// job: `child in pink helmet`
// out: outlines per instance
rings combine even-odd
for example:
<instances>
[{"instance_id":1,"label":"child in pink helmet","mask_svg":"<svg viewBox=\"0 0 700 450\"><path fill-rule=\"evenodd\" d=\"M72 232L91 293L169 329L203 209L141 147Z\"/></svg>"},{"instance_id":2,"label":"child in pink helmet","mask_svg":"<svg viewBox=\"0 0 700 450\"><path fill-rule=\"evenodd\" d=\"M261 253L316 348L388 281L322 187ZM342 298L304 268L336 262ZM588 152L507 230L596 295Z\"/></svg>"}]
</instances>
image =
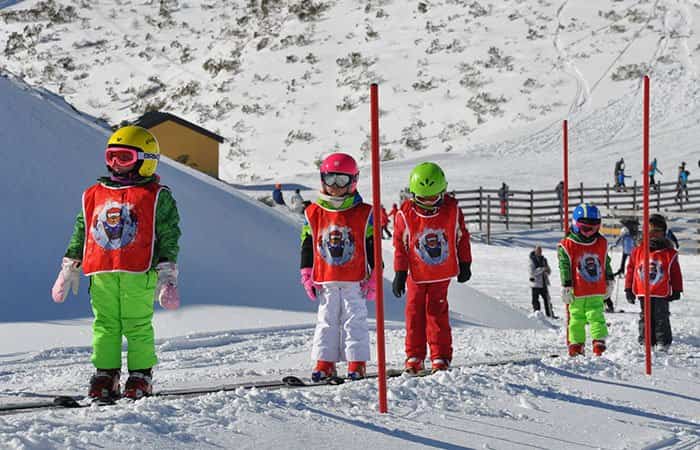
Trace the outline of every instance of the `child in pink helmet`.
<instances>
[{"instance_id":1,"label":"child in pink helmet","mask_svg":"<svg viewBox=\"0 0 700 450\"><path fill-rule=\"evenodd\" d=\"M312 381L320 381L337 375L336 362L348 360L348 379L362 379L366 373L366 363L370 355L366 300L374 300L376 289L376 276L371 273L373 266L373 244L372 207L364 202L356 189L359 173L358 165L350 155L342 153L333 153L324 159L320 167L321 187L318 200L305 209L306 221L302 229L301 270L301 282L309 298L319 302L317 321L313 343L312 358L317 362L312 374Z\"/></svg>"}]
</instances>

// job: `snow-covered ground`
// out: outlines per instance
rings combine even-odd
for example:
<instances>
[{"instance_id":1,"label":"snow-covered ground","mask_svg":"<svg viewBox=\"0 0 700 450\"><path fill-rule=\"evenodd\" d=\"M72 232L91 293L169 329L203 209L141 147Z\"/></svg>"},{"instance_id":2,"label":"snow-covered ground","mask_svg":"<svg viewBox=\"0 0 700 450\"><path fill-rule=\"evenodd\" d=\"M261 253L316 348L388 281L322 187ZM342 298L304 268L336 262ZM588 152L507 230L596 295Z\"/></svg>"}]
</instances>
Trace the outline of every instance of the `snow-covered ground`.
<instances>
[{"instance_id":1,"label":"snow-covered ground","mask_svg":"<svg viewBox=\"0 0 700 450\"><path fill-rule=\"evenodd\" d=\"M694 448L700 444L700 390L698 378L700 257L682 256L687 296L672 305L675 342L670 354L654 355L654 375L643 375L643 354L636 342L636 306L619 305L631 312L610 315L610 349L603 358L545 358L534 364L461 368L423 379L396 378L389 381L389 415L378 414L376 380L310 390L243 390L184 399L150 399L111 407L0 415L0 443L6 449L80 448L280 448L350 448L360 443L369 448L552 448ZM277 379L285 373L307 373L315 306L304 298L298 282L297 223L276 211L166 160L160 166L164 182L172 187L183 214L182 270L183 308L175 313L160 311L156 314L157 348L161 361L155 371L158 388L224 383L254 379ZM23 151L6 153L5 189L0 190L0 202L14 214L3 222L1 245L10 252L1 272L3 314L0 318L0 402L37 398L36 394L83 392L91 372L89 314L85 292L61 305L52 305L48 293L68 234L80 190L104 169L99 157L107 133L66 107L2 78L0 92L4 107L0 146ZM530 307L526 271L528 248L474 244L474 278L466 285L453 285L450 295L456 365L523 355L544 355L561 352L564 336L561 319L548 323L527 316ZM394 299L387 288L387 362L394 368L403 362L402 301ZM382 167L388 179L403 177L404 168ZM556 294L559 281L553 276L555 311L564 315ZM391 275L391 249L386 247L387 277ZM547 248L545 254L554 265L554 251ZM261 279L253 278L247 267L254 267ZM258 294L240 295L241 288ZM249 248L241 241L255 241Z\"/></svg>"},{"instance_id":2,"label":"snow-covered ground","mask_svg":"<svg viewBox=\"0 0 700 450\"><path fill-rule=\"evenodd\" d=\"M494 187L507 180L513 189L553 188L560 178L560 120L570 118L571 183L602 184L609 181L614 161L624 155L630 175L640 180L641 114L640 75L648 69L652 79L652 151L669 181L681 159L694 168L700 136L700 87L697 76L700 6L698 0L561 0L314 1L75 1L0 0L0 72L14 74L36 89L0 77L0 145L2 160L0 247L6 251L0 266L0 403L35 398L35 394L84 392L90 373L90 313L85 278L79 295L55 306L48 297L84 188L103 172L102 150L108 132L90 117L113 123L135 118L151 106L166 109L227 137L221 156L222 178L241 187L237 190L165 159L158 172L173 190L182 216L181 311L156 313L157 350L161 360L155 371L158 388L278 378L287 373L307 374L315 308L298 285L298 218L251 200L278 180L312 200L319 185L314 163L330 149L349 151L363 163L359 189L370 199L367 158L368 82L380 83L383 203L393 203L416 162L432 159L445 167L451 188ZM627 305L620 288L615 296L625 313L610 315L609 351L601 358L545 358L533 364L461 368L423 379L396 378L389 381L389 415L378 414L375 380L310 390L240 391L183 399L148 399L111 408L0 415L0 448L339 448L522 448L687 449L700 447L700 296L700 257L683 255L685 298L671 305L674 343L670 354L654 354L654 375L643 375L644 356L636 342L637 306ZM551 265L557 264L550 232L492 246L474 243L474 276L467 285L452 284L450 295L456 365L515 356L560 353L564 342L563 320L544 322L531 316L526 269L529 246L541 240ZM388 365L401 366L403 359L403 302L390 295L391 247L384 248ZM552 287L556 313L563 315L556 275ZM77 114L60 96L86 114Z\"/></svg>"}]
</instances>

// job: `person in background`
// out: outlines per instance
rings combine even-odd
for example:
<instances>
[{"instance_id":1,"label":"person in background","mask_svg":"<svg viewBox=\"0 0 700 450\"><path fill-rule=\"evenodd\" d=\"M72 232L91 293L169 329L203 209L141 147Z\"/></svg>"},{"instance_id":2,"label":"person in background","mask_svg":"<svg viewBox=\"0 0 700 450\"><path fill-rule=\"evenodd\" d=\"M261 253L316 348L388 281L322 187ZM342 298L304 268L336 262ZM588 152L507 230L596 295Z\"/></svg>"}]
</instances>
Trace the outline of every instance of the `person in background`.
<instances>
[{"instance_id":1,"label":"person in background","mask_svg":"<svg viewBox=\"0 0 700 450\"><path fill-rule=\"evenodd\" d=\"M667 226L665 218L659 214L652 214L649 218L650 284L652 333L650 337L652 346L656 346L657 351L666 352L673 341L670 320L669 303L679 299L683 290L683 280L677 252L670 241L666 238ZM641 307L638 325L639 334L638 339L639 344L645 344L644 280L641 275L644 271L644 254L642 246L637 246L633 251L630 259L625 280L625 292L627 301L633 305L638 298Z\"/></svg>"},{"instance_id":2,"label":"person in background","mask_svg":"<svg viewBox=\"0 0 700 450\"><path fill-rule=\"evenodd\" d=\"M557 197L559 213L563 215L563 207L564 201L563 197L564 193L564 183L565 182L561 181L555 186L554 192L555 191Z\"/></svg>"},{"instance_id":3,"label":"person in background","mask_svg":"<svg viewBox=\"0 0 700 450\"><path fill-rule=\"evenodd\" d=\"M679 168L677 184L676 189L677 189L676 198L676 203L682 203L683 192L685 192L685 198L687 203L689 200L688 186L687 185L690 172L686 168L686 164L684 160Z\"/></svg>"},{"instance_id":4,"label":"person in background","mask_svg":"<svg viewBox=\"0 0 700 450\"><path fill-rule=\"evenodd\" d=\"M503 217L507 214L508 208L508 197L514 195L509 192L509 187L504 181L498 191L498 195L500 206L500 213Z\"/></svg>"},{"instance_id":5,"label":"person in background","mask_svg":"<svg viewBox=\"0 0 700 450\"><path fill-rule=\"evenodd\" d=\"M656 173L663 175L663 171L662 173L658 168L658 165L657 160L655 157L650 164L648 170L649 182L652 189L657 189L657 187L656 182L654 177Z\"/></svg>"},{"instance_id":6,"label":"person in background","mask_svg":"<svg viewBox=\"0 0 700 450\"><path fill-rule=\"evenodd\" d=\"M275 204L282 205L286 205L286 204L283 197L282 190L282 186L280 183L276 183L273 190L272 197Z\"/></svg>"},{"instance_id":7,"label":"person in background","mask_svg":"<svg viewBox=\"0 0 700 450\"><path fill-rule=\"evenodd\" d=\"M556 318L552 310L551 299L548 291L549 281L549 277L551 271L546 258L542 255L542 246L536 246L529 256L529 273L530 277L533 311L540 311L540 306L539 297L541 296L544 304L546 317Z\"/></svg>"},{"instance_id":8,"label":"person in background","mask_svg":"<svg viewBox=\"0 0 700 450\"><path fill-rule=\"evenodd\" d=\"M294 194L290 198L290 209L294 212L300 214L304 211L305 206L304 205L304 200L300 193L300 189L295 189Z\"/></svg>"},{"instance_id":9,"label":"person in background","mask_svg":"<svg viewBox=\"0 0 700 450\"><path fill-rule=\"evenodd\" d=\"M392 223L392 228L395 221L395 216L398 211L398 207L396 203L392 204L392 207L388 214L388 216Z\"/></svg>"},{"instance_id":10,"label":"person in background","mask_svg":"<svg viewBox=\"0 0 700 450\"><path fill-rule=\"evenodd\" d=\"M382 204L381 206L380 213L381 219L382 239L384 239L386 234L388 235L386 238L391 239L393 234L389 231L388 227L389 221L389 217L384 206Z\"/></svg>"}]
</instances>

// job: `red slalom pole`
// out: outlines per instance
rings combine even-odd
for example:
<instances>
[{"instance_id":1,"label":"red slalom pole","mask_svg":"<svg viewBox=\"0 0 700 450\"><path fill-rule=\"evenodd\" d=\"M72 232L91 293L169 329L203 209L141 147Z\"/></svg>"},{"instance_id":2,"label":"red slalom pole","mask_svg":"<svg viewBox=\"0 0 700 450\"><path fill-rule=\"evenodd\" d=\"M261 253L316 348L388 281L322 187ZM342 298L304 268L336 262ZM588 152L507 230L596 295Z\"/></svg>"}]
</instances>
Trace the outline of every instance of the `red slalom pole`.
<instances>
[{"instance_id":1,"label":"red slalom pole","mask_svg":"<svg viewBox=\"0 0 700 450\"><path fill-rule=\"evenodd\" d=\"M649 76L644 76L644 100L643 123L643 165L644 169L643 196L643 240L642 240L644 260L643 266L644 280L644 304L645 336L646 370L646 375L651 375L652 370L651 365L651 310L650 281L649 276L650 272L649 231L649 176L648 172L650 163L649 156L650 83Z\"/></svg>"},{"instance_id":2,"label":"red slalom pole","mask_svg":"<svg viewBox=\"0 0 700 450\"><path fill-rule=\"evenodd\" d=\"M564 211L562 221L563 219L563 225L565 237L569 234L568 205L568 121L564 119L563 124L563 203L564 203L563 207ZM569 306L567 303L566 308L566 344L569 345L569 329L568 325L569 321Z\"/></svg>"},{"instance_id":3,"label":"red slalom pole","mask_svg":"<svg viewBox=\"0 0 700 450\"><path fill-rule=\"evenodd\" d=\"M378 93L378 85L374 83L370 87L371 93L371 135L373 210L373 217L374 231L373 235L374 251L374 270L376 278L376 321L377 343L378 387L379 395L379 413L388 413L385 355L384 314L383 297L383 271L381 229L381 202L380 179L379 136Z\"/></svg>"}]
</instances>

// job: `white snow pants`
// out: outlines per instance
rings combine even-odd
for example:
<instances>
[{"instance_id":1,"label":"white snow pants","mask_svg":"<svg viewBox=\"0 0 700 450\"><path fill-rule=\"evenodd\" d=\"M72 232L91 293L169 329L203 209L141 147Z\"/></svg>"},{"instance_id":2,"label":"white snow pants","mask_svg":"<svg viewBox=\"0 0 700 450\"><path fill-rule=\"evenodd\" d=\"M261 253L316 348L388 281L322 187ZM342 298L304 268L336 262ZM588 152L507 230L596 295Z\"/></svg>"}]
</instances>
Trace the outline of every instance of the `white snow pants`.
<instances>
[{"instance_id":1,"label":"white snow pants","mask_svg":"<svg viewBox=\"0 0 700 450\"><path fill-rule=\"evenodd\" d=\"M312 351L312 359L332 362L345 361L366 361L370 359L369 337L366 301L361 292L359 283L332 283L324 285L317 290L319 306Z\"/></svg>"}]
</instances>

